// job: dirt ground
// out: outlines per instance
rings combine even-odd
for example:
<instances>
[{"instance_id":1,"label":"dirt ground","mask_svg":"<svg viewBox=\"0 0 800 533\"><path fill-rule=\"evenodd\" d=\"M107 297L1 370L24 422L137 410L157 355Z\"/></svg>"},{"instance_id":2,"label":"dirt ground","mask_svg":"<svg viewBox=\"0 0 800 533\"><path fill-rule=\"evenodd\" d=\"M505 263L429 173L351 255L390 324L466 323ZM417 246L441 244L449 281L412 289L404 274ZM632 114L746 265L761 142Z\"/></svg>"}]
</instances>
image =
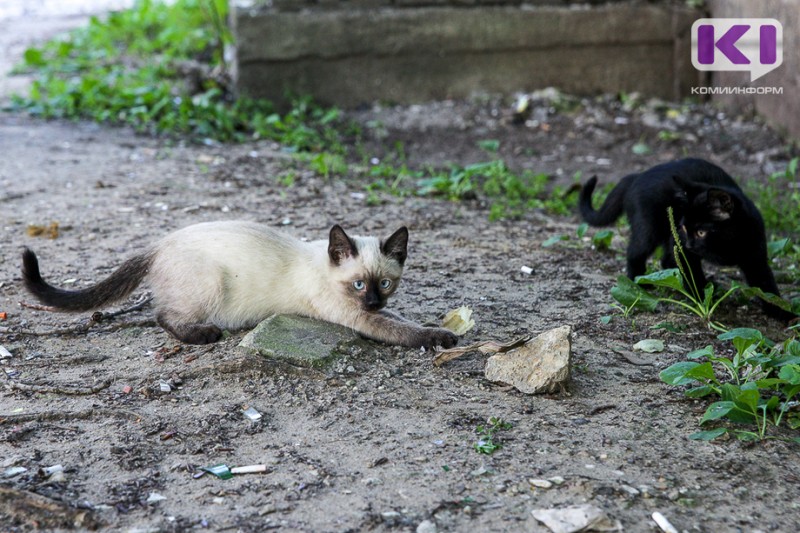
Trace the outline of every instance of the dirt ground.
<instances>
[{"instance_id":1,"label":"dirt ground","mask_svg":"<svg viewBox=\"0 0 800 533\"><path fill-rule=\"evenodd\" d=\"M556 218L532 212L520 220L489 223L486 202L383 196L381 205L366 204L363 179L322 179L272 143L230 146L187 144L88 123L42 122L18 114L0 113L0 264L0 313L0 342L12 355L0 361L5 374L0 400L0 530L9 531L101 528L116 531L266 531L546 531L530 511L592 502L629 531L657 531L650 514L661 511L679 531L796 531L800 518L797 500L800 477L796 446L777 440L754 444L725 440L706 443L688 440L706 406L659 382L658 371L714 340L714 335L686 316L663 311L603 325L598 318L611 312L609 290L623 267L624 237L615 237L612 252L600 252L575 239L547 249L540 245L550 236L575 233L578 217ZM574 327L572 379L563 393L531 397L483 378L484 356L474 353L438 368L432 365L432 353L377 344L320 370L296 368L244 353L237 345L245 331L209 347L180 345L154 324L150 307L82 329L90 317L50 313L21 306L20 251L26 245L38 252L46 278L76 288L100 279L124 259L167 232L195 222L236 218L261 221L303 238L323 238L334 222L358 233L386 236L403 223L411 230L410 255L402 286L389 307L417 321L436 321L445 311L464 304L474 309L477 326L460 341L505 340L566 324ZM412 165L465 164L489 158L476 141L499 139L500 153L512 166L550 173L558 183L568 183L577 170L605 181L684 154L711 158L737 176L753 179L783 167L792 153L786 142L758 122L728 117L706 104L670 115L657 104L630 111L611 96L585 101L570 111L557 111L546 99L536 100L527 125L509 121L510 101L488 99L364 110L350 114L369 132L368 147L378 157L400 140ZM763 317L755 306L729 303L719 316L730 325L755 325L781 339L780 325ZM475 427L496 416L514 425L496 436L503 447L490 456L475 452ZM267 464L267 472L225 479L196 475L198 467L222 463L232 466ZM644 338L662 338L668 349L658 354L633 353L632 344ZM27 226L58 223L58 238L28 236ZM688 326L680 335L649 327L667 319ZM564 478L548 490L531 485L530 479ZM677 141L658 140L663 128L683 133ZM254 406L264 417L253 423L241 411ZM642 141L653 149L649 154L635 155L632 147ZM278 181L289 172L296 176L291 187ZM43 470L63 464L63 476Z\"/></svg>"}]
</instances>

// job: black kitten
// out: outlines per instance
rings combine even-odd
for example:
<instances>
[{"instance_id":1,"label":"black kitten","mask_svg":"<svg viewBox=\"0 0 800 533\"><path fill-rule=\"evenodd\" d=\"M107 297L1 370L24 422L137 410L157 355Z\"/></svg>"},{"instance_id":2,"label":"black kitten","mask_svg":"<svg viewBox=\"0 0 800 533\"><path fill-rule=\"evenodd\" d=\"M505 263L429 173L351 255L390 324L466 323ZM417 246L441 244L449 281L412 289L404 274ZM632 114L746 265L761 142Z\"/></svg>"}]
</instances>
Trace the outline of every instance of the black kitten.
<instances>
[{"instance_id":1,"label":"black kitten","mask_svg":"<svg viewBox=\"0 0 800 533\"><path fill-rule=\"evenodd\" d=\"M582 187L579 204L580 212L584 220L595 227L612 224L624 211L631 227L631 236L627 251L627 275L632 279L645 273L647 259L659 245L663 247L662 268L675 268L676 262L672 252L674 244L666 209L672 207L689 268L697 286L703 288L707 282L700 263L704 259L720 265L739 266L748 284L769 293L780 295L776 282L768 263L766 238L763 220L757 208L728 174L716 165L700 159L685 159L658 165L642 173L625 176L611 192L602 207L596 211L592 208L591 197L597 182L595 175ZM787 322L796 315L762 301L765 313Z\"/></svg>"}]
</instances>

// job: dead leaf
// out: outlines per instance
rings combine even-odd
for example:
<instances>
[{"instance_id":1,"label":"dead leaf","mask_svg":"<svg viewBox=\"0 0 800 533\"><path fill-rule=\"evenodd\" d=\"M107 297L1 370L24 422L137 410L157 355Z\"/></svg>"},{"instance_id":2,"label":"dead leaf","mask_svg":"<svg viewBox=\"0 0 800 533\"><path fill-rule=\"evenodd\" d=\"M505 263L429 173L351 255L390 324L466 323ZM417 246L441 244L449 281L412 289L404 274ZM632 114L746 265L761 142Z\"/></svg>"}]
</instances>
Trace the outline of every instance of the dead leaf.
<instances>
[{"instance_id":1,"label":"dead leaf","mask_svg":"<svg viewBox=\"0 0 800 533\"><path fill-rule=\"evenodd\" d=\"M45 226L32 224L28 225L26 232L28 236L32 237L36 237L41 236L52 239L58 238L59 234L59 222L51 222L49 226Z\"/></svg>"},{"instance_id":2,"label":"dead leaf","mask_svg":"<svg viewBox=\"0 0 800 533\"><path fill-rule=\"evenodd\" d=\"M532 511L532 515L554 533L573 533L585 531L621 531L622 527L619 521L613 521L607 517L603 510L591 504L585 504L558 509L536 509Z\"/></svg>"},{"instance_id":3,"label":"dead leaf","mask_svg":"<svg viewBox=\"0 0 800 533\"><path fill-rule=\"evenodd\" d=\"M468 306L463 306L449 311L445 316L442 323L442 327L451 331L459 336L463 335L475 326L475 322L472 318L472 311Z\"/></svg>"}]
</instances>

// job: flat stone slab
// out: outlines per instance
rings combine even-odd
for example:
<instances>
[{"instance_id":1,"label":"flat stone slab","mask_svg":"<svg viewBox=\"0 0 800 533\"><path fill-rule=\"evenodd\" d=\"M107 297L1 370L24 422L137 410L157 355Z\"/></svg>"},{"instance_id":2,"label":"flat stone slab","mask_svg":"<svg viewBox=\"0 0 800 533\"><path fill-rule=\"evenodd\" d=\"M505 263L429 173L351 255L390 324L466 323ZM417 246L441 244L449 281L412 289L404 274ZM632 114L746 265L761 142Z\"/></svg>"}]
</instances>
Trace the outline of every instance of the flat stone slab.
<instances>
[{"instance_id":1,"label":"flat stone slab","mask_svg":"<svg viewBox=\"0 0 800 533\"><path fill-rule=\"evenodd\" d=\"M306 367L320 367L326 365L341 355L349 352L351 348L358 346L364 347L368 342L352 330L340 325L295 315L275 315L263 321L244 337L239 346L257 354L273 359L285 361L295 365Z\"/></svg>"}]
</instances>

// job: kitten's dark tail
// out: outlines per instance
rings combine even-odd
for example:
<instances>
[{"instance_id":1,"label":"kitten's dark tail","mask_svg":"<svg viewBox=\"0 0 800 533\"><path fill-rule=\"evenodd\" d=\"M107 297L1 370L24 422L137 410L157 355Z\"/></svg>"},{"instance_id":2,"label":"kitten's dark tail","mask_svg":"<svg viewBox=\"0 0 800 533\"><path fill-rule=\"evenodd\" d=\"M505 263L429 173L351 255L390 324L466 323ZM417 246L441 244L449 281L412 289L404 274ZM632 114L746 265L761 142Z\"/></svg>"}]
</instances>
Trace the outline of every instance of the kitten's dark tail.
<instances>
[{"instance_id":1,"label":"kitten's dark tail","mask_svg":"<svg viewBox=\"0 0 800 533\"><path fill-rule=\"evenodd\" d=\"M588 180L581 190L579 198L579 210L583 220L593 226L604 226L609 225L618 219L622 213L624 197L635 175L630 175L623 178L615 188L610 192L603 205L599 210L595 210L592 206L592 195L597 183L597 177L595 176Z\"/></svg>"},{"instance_id":2,"label":"kitten's dark tail","mask_svg":"<svg viewBox=\"0 0 800 533\"><path fill-rule=\"evenodd\" d=\"M65 311L87 311L100 307L129 295L141 282L147 273L153 258L153 253L147 253L136 256L128 260L124 263L106 279L92 286L83 289L72 291L65 290L54 287L43 280L40 274L38 259L33 251L27 248L22 253L23 266L22 271L25 288L43 304Z\"/></svg>"}]
</instances>

